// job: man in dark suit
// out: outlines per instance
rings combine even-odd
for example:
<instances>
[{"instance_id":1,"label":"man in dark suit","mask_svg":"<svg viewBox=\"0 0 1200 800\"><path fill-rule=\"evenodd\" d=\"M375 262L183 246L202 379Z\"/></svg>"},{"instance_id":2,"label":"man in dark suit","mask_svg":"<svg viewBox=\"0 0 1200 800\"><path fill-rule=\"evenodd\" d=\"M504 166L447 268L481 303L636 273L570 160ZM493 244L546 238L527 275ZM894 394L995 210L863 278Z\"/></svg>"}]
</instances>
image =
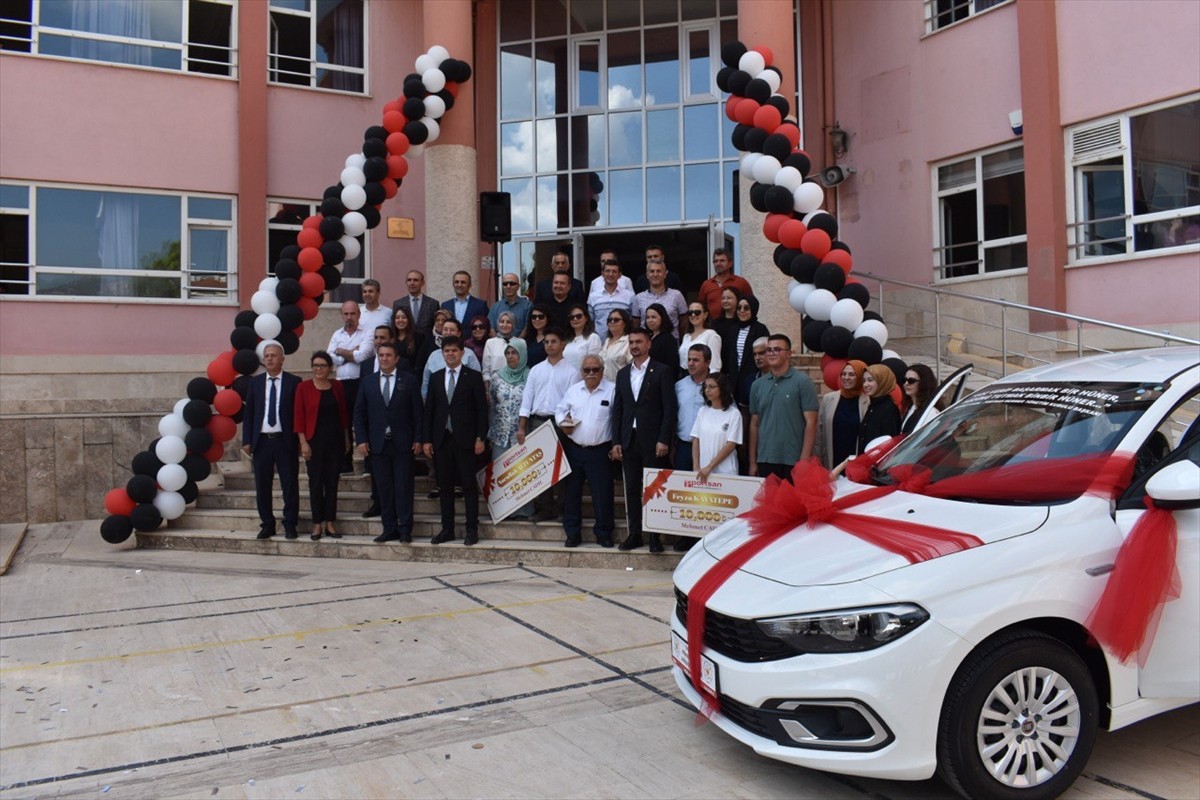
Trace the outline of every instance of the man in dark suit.
<instances>
[{"instance_id":1,"label":"man in dark suit","mask_svg":"<svg viewBox=\"0 0 1200 800\"><path fill-rule=\"evenodd\" d=\"M466 524L465 545L475 545L478 540L478 485L476 481L476 461L483 452L488 426L488 411L482 375L478 371L462 366L463 343L455 337L443 338L441 350L446 366L431 374L424 412L424 452L427 458L432 458L438 478L441 508L441 530L432 540L433 545L455 540L454 523L455 483L462 487L466 508Z\"/></svg>"},{"instance_id":2,"label":"man in dark suit","mask_svg":"<svg viewBox=\"0 0 1200 800\"><path fill-rule=\"evenodd\" d=\"M675 436L676 402L674 383L677 366L658 363L649 358L650 334L644 329L638 328L628 334L628 345L632 363L618 371L612 412L613 442L611 458L622 461L629 535L618 547L622 550L630 550L643 546L641 523L643 468L667 468L669 444ZM649 550L654 553L664 552L658 533L649 533Z\"/></svg>"},{"instance_id":3,"label":"man in dark suit","mask_svg":"<svg viewBox=\"0 0 1200 800\"><path fill-rule=\"evenodd\" d=\"M276 533L276 521L273 514L272 497L274 473L278 471L283 499L283 525L287 539L296 539L299 501L298 480L298 443L293 424L296 391L300 383L299 377L282 371L285 358L282 345L273 342L263 348L262 362L267 372L251 377L245 401L245 411L243 423L243 451L252 456L252 468L255 479L256 501L260 522L259 539L268 539Z\"/></svg>"},{"instance_id":4,"label":"man in dark suit","mask_svg":"<svg viewBox=\"0 0 1200 800\"><path fill-rule=\"evenodd\" d=\"M441 304L442 308L448 311L457 319L464 330L469 329L470 322L478 316L487 316L489 308L486 302L481 299L470 294L472 279L468 272L460 270L454 273L452 280L455 296Z\"/></svg>"},{"instance_id":5,"label":"man in dark suit","mask_svg":"<svg viewBox=\"0 0 1200 800\"><path fill-rule=\"evenodd\" d=\"M569 284L564 302L573 304L586 302L587 292L581 280L571 276L571 265L569 252L561 249L551 257L551 273L550 277L538 282L535 287L532 299L535 304L552 303L553 281L556 275L562 274L567 276Z\"/></svg>"},{"instance_id":6,"label":"man in dark suit","mask_svg":"<svg viewBox=\"0 0 1200 800\"><path fill-rule=\"evenodd\" d=\"M370 457L372 476L379 495L383 528L383 532L374 542L398 541L411 544L413 525L414 478L414 456L421 451L421 434L419 428L422 411L418 379L411 373L397 369L398 355L394 342L384 342L375 349L380 371L362 378L354 412L355 437L360 454Z\"/></svg>"},{"instance_id":7,"label":"man in dark suit","mask_svg":"<svg viewBox=\"0 0 1200 800\"><path fill-rule=\"evenodd\" d=\"M393 302L392 306L393 314L397 308L402 307L406 308L412 318L415 330L428 338L431 334L435 315L440 306L437 300L424 294L425 280L424 274L416 270L409 270L406 279L406 286L409 293Z\"/></svg>"}]
</instances>

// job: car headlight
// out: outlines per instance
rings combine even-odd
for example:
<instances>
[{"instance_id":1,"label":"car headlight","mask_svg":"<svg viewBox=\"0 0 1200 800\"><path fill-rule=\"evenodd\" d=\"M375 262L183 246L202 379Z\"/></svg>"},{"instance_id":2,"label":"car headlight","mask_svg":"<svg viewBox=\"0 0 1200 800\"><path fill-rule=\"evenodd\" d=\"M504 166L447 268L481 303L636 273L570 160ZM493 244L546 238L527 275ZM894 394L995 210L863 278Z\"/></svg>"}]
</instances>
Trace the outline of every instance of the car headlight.
<instances>
[{"instance_id":1,"label":"car headlight","mask_svg":"<svg viewBox=\"0 0 1200 800\"><path fill-rule=\"evenodd\" d=\"M827 611L760 620L756 623L766 635L781 640L802 653L838 653L866 651L882 646L903 636L915 629L929 618L928 612L911 602L884 606Z\"/></svg>"}]
</instances>

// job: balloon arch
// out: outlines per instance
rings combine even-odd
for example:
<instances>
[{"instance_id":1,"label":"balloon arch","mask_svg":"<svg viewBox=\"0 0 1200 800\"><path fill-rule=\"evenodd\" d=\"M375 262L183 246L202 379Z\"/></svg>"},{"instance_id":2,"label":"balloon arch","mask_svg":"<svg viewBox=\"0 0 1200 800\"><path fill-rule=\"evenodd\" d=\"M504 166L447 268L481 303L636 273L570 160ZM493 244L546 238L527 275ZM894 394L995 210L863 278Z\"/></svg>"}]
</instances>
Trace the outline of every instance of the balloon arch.
<instances>
[{"instance_id":1,"label":"balloon arch","mask_svg":"<svg viewBox=\"0 0 1200 800\"><path fill-rule=\"evenodd\" d=\"M382 203L395 196L409 168L408 160L440 137L440 118L453 107L461 85L472 77L470 64L450 57L448 50L439 44L416 59L415 72L405 76L402 95L383 106L381 124L366 128L361 150L347 157L338 183L325 189L319 213L305 219L294 244L284 248L274 267L274 276L262 280L247 309L236 314L229 349L219 353L207 367L207 376L190 380L185 396L158 423L159 436L132 459L132 476L124 486L112 489L105 497L106 516L100 527L102 538L113 544L124 542L135 531L150 531L179 516L198 495L197 484L211 473L212 464L223 457L226 443L235 437L243 412L243 396L236 388L258 369L264 347L278 343L288 355L297 351L305 322L317 317L321 295L340 286L342 262L360 255L359 236L380 224Z\"/></svg>"}]
</instances>

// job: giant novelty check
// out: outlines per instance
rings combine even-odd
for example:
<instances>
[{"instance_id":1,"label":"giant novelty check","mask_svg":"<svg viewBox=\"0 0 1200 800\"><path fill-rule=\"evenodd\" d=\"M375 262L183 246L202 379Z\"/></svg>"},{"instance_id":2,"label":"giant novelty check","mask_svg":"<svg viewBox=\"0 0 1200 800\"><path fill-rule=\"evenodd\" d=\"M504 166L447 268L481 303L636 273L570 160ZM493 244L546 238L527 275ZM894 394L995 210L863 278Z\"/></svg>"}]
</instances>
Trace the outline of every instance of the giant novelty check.
<instances>
[{"instance_id":1,"label":"giant novelty check","mask_svg":"<svg viewBox=\"0 0 1200 800\"><path fill-rule=\"evenodd\" d=\"M571 469L552 422L546 422L527 435L524 444L514 445L476 474L482 497L494 522L501 521L570 474Z\"/></svg>"},{"instance_id":2,"label":"giant novelty check","mask_svg":"<svg viewBox=\"0 0 1200 800\"><path fill-rule=\"evenodd\" d=\"M650 469L645 469L643 475L642 530L676 535L702 537L728 520L749 510L763 482L762 478L731 475L710 475L707 481L700 481L696 472Z\"/></svg>"}]
</instances>

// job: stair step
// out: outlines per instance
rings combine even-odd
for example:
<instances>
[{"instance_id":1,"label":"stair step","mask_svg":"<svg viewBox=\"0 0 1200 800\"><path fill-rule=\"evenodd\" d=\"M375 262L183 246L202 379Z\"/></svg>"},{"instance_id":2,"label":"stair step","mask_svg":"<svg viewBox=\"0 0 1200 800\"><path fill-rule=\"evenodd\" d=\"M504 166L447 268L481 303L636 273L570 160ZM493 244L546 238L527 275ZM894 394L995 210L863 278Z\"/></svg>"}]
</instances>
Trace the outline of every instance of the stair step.
<instances>
[{"instance_id":1,"label":"stair step","mask_svg":"<svg viewBox=\"0 0 1200 800\"><path fill-rule=\"evenodd\" d=\"M256 496L253 489L227 489L202 492L195 507L208 510L256 510ZM338 510L341 517L349 518L359 515L370 506L370 496L368 491L338 491ZM436 515L440 513L440 499L427 499L426 492L418 491L414 505L414 513ZM591 498L585 493L581 511L586 520L592 517L594 508ZM624 497L616 499L614 503L615 512L618 517L624 517ZM276 485L273 495L275 508L280 509L282 505L282 495ZM301 489L301 512L307 510L307 486ZM481 502L481 514L486 515L486 506Z\"/></svg>"}]
</instances>

